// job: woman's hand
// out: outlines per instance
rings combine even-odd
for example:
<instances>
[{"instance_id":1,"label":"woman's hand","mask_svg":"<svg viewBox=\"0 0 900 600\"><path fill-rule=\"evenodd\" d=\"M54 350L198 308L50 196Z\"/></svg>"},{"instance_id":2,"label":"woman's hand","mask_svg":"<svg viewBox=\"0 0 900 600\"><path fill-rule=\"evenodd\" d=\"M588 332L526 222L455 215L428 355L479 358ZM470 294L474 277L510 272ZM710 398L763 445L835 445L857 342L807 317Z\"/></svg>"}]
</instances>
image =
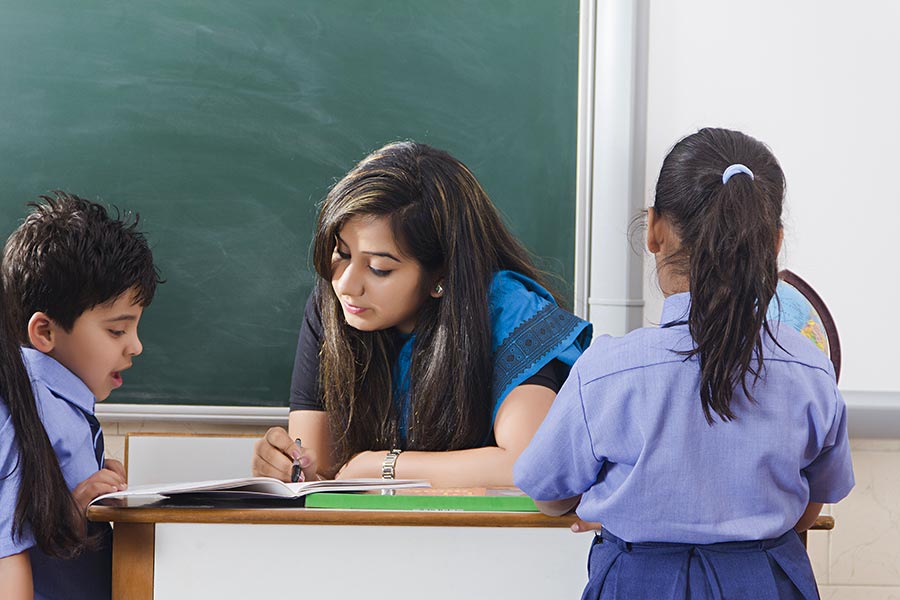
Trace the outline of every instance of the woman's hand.
<instances>
[{"instance_id":1,"label":"woman's hand","mask_svg":"<svg viewBox=\"0 0 900 600\"><path fill-rule=\"evenodd\" d=\"M369 478L382 478L382 465L387 453L386 449L385 451L364 451L355 455L346 463L341 468L334 479Z\"/></svg>"},{"instance_id":2,"label":"woman's hand","mask_svg":"<svg viewBox=\"0 0 900 600\"><path fill-rule=\"evenodd\" d=\"M309 448L299 447L284 428L270 428L264 437L255 443L251 469L253 476L271 477L287 482L291 482L291 469L293 465L293 461L298 459L304 475L304 479L308 481L318 480L316 454Z\"/></svg>"}]
</instances>

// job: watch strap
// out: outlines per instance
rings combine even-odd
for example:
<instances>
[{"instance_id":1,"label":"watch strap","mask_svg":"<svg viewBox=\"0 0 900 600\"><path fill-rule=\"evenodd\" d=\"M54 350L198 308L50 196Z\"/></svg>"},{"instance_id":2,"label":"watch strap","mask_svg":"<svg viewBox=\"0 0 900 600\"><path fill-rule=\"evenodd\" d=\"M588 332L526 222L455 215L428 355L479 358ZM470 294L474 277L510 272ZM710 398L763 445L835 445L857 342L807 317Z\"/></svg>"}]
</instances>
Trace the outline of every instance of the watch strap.
<instances>
[{"instance_id":1,"label":"watch strap","mask_svg":"<svg viewBox=\"0 0 900 600\"><path fill-rule=\"evenodd\" d=\"M382 479L391 480L395 479L395 467L397 458L402 451L401 449L392 449L386 455L382 465Z\"/></svg>"}]
</instances>

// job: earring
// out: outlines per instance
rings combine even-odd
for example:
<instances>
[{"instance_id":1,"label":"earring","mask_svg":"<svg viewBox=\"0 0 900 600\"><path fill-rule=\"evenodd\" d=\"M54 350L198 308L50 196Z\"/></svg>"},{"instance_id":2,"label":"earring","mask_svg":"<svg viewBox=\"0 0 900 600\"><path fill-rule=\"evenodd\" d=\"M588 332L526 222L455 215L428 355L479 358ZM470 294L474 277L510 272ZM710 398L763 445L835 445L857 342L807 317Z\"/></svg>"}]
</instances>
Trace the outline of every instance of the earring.
<instances>
[{"instance_id":1,"label":"earring","mask_svg":"<svg viewBox=\"0 0 900 600\"><path fill-rule=\"evenodd\" d=\"M434 290L438 297L442 296L444 292L444 288L440 282L435 285Z\"/></svg>"}]
</instances>

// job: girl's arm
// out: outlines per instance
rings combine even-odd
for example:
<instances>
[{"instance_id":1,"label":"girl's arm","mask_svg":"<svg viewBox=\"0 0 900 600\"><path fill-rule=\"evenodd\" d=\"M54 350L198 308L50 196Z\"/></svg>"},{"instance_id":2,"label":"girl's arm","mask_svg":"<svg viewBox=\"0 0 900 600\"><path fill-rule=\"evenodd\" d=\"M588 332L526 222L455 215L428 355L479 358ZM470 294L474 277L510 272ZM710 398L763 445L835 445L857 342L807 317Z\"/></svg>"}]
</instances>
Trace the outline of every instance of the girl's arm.
<instances>
[{"instance_id":1,"label":"girl's arm","mask_svg":"<svg viewBox=\"0 0 900 600\"><path fill-rule=\"evenodd\" d=\"M570 498L551 501L535 501L536 505L541 512L550 516L558 516L566 514L573 511L578 505L582 496L578 495Z\"/></svg>"},{"instance_id":2,"label":"girl's arm","mask_svg":"<svg viewBox=\"0 0 900 600\"><path fill-rule=\"evenodd\" d=\"M809 529L814 524L816 519L819 515L823 507L822 503L809 502L805 511L797 523L794 527L795 531L801 533Z\"/></svg>"},{"instance_id":3,"label":"girl's arm","mask_svg":"<svg viewBox=\"0 0 900 600\"><path fill-rule=\"evenodd\" d=\"M553 390L543 386L527 384L514 388L502 402L494 423L494 434L497 446L445 452L404 452L398 457L395 467L397 479L428 479L434 487L493 487L513 485L513 464L527 445L545 417L556 395ZM381 477L382 465L388 449L360 452L341 468L337 478ZM303 437L303 445L308 445Z\"/></svg>"},{"instance_id":4,"label":"girl's arm","mask_svg":"<svg viewBox=\"0 0 900 600\"><path fill-rule=\"evenodd\" d=\"M32 575L29 555L27 550L17 554L0 558L0 598L7 600L33 600L33 590Z\"/></svg>"}]
</instances>

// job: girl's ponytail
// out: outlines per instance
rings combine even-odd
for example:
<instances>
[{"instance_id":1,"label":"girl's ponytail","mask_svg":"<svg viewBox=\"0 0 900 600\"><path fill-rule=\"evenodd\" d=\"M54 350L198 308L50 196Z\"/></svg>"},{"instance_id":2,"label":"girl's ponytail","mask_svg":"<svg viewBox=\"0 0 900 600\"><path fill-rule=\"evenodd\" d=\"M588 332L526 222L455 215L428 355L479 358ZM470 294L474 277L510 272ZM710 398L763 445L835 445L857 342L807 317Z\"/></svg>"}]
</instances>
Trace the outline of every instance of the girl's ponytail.
<instances>
[{"instance_id":1,"label":"girl's ponytail","mask_svg":"<svg viewBox=\"0 0 900 600\"><path fill-rule=\"evenodd\" d=\"M0 393L7 405L15 432L19 459L12 469L19 470L19 491L14 515L13 536L20 536L30 530L38 547L48 555L66 558L75 556L83 549L86 542L86 522L64 479L55 453L50 443L38 413L29 377L25 368L10 319L4 313L0 317ZM0 288L0 312L6 313L7 307L2 288ZM14 472L0 473L0 478L10 478Z\"/></svg>"},{"instance_id":2,"label":"girl's ponytail","mask_svg":"<svg viewBox=\"0 0 900 600\"><path fill-rule=\"evenodd\" d=\"M739 132L719 129L705 129L679 142L666 158L657 187L655 211L669 219L679 233L681 249L669 259L690 281L691 307L688 322L694 345L688 356L698 356L701 371L700 388L701 404L707 421L712 425L714 412L725 422L736 417L731 405L734 390L740 385L746 396L752 400L750 388L762 371L763 332L771 336L766 319L767 307L774 296L777 283L777 249L781 233L781 216L784 188L783 172L772 154L762 143ZM754 376L748 385L748 375Z\"/></svg>"}]
</instances>

